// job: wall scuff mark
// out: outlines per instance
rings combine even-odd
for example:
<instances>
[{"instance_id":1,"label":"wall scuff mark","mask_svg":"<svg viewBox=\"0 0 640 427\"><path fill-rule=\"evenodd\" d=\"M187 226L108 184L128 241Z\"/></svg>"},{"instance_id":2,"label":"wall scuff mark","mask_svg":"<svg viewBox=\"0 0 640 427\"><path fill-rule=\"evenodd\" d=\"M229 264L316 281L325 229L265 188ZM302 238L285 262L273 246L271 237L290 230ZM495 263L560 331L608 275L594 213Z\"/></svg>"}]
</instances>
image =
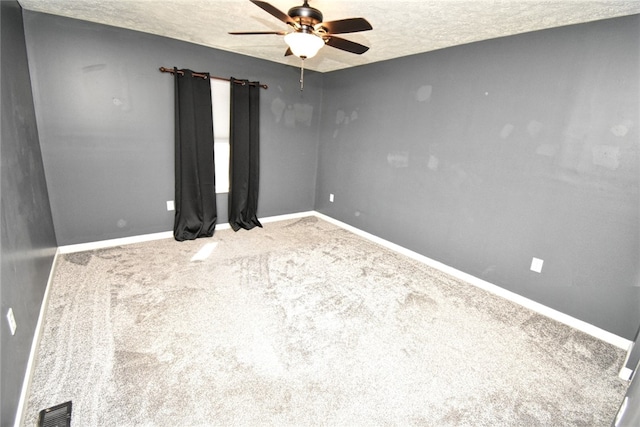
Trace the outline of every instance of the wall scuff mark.
<instances>
[{"instance_id":1,"label":"wall scuff mark","mask_svg":"<svg viewBox=\"0 0 640 427\"><path fill-rule=\"evenodd\" d=\"M387 158L387 162L391 167L396 168L407 168L409 165L409 153L405 151L397 151L388 153Z\"/></svg>"},{"instance_id":2,"label":"wall scuff mark","mask_svg":"<svg viewBox=\"0 0 640 427\"><path fill-rule=\"evenodd\" d=\"M592 148L593 164L604 167L611 170L615 170L619 167L620 161L620 148L608 145L600 145Z\"/></svg>"},{"instance_id":3,"label":"wall scuff mark","mask_svg":"<svg viewBox=\"0 0 640 427\"><path fill-rule=\"evenodd\" d=\"M426 85L422 86L416 91L415 98L418 102L426 102L430 100L432 93L432 86L430 85Z\"/></svg>"},{"instance_id":4,"label":"wall scuff mark","mask_svg":"<svg viewBox=\"0 0 640 427\"><path fill-rule=\"evenodd\" d=\"M535 138L539 135L543 128L543 124L535 120L531 120L527 126L527 131L531 137Z\"/></svg>"},{"instance_id":5,"label":"wall scuff mark","mask_svg":"<svg viewBox=\"0 0 640 427\"><path fill-rule=\"evenodd\" d=\"M308 126L311 126L313 115L313 106L308 104L302 104L296 103L293 107L294 109L296 122L304 124Z\"/></svg>"},{"instance_id":6,"label":"wall scuff mark","mask_svg":"<svg viewBox=\"0 0 640 427\"><path fill-rule=\"evenodd\" d=\"M555 156L557 152L557 146L550 144L540 144L536 149L536 154L544 156L551 157Z\"/></svg>"},{"instance_id":7,"label":"wall scuff mark","mask_svg":"<svg viewBox=\"0 0 640 427\"><path fill-rule=\"evenodd\" d=\"M276 98L272 101L271 106L271 112L274 114L276 123L279 123L281 120L286 106L285 102L281 99L280 98Z\"/></svg>"},{"instance_id":8,"label":"wall scuff mark","mask_svg":"<svg viewBox=\"0 0 640 427\"><path fill-rule=\"evenodd\" d=\"M432 155L430 155L429 158L427 165L428 169L435 171L438 169L439 163L439 159L436 157Z\"/></svg>"},{"instance_id":9,"label":"wall scuff mark","mask_svg":"<svg viewBox=\"0 0 640 427\"><path fill-rule=\"evenodd\" d=\"M515 128L514 125L510 124L506 124L502 129L500 133L500 137L503 139L504 139L508 138L514 129Z\"/></svg>"},{"instance_id":10,"label":"wall scuff mark","mask_svg":"<svg viewBox=\"0 0 640 427\"><path fill-rule=\"evenodd\" d=\"M633 125L633 122L630 120L625 120L625 121L612 127L611 128L610 130L612 134L618 137L622 137L626 136L629 130Z\"/></svg>"}]
</instances>

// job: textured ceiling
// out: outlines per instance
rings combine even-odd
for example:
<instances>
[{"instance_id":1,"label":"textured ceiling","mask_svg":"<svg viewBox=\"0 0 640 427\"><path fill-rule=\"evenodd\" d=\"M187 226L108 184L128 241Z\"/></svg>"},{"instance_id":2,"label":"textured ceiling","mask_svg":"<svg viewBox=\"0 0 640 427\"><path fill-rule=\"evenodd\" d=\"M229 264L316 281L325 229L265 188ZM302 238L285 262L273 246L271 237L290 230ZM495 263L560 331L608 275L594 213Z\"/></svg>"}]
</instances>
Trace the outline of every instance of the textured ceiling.
<instances>
[{"instance_id":1,"label":"textured ceiling","mask_svg":"<svg viewBox=\"0 0 640 427\"><path fill-rule=\"evenodd\" d=\"M373 31L343 35L348 39L369 46L370 50L362 55L356 55L325 46L317 56L305 61L305 68L325 72L435 50L455 45L553 27L640 13L640 1L610 0L599 1L583 0L469 0L399 1L365 0L310 0L310 5L322 11L325 21L354 17L364 17L373 25ZM283 56L286 46L282 37L277 35L243 36L227 35L228 31L276 31L289 29L286 25L247 0L18 0L22 7L26 9L141 31L299 67L299 58ZM270 0L271 4L286 13L290 7L302 4L302 0Z\"/></svg>"}]
</instances>

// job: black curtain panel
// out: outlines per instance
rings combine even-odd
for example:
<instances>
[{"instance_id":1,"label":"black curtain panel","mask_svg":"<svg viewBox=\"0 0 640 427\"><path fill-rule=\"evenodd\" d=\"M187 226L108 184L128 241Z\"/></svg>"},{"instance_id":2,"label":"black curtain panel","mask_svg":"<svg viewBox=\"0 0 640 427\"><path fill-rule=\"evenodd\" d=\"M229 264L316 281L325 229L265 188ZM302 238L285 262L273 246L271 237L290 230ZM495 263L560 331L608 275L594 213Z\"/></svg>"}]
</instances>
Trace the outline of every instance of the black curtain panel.
<instances>
[{"instance_id":1,"label":"black curtain panel","mask_svg":"<svg viewBox=\"0 0 640 427\"><path fill-rule=\"evenodd\" d=\"M215 186L214 153L213 124L210 79L208 73L203 73L206 77L193 77L191 70L174 70L175 88L175 209L174 236L177 241L191 240L201 237L209 237L214 234L217 218L217 212Z\"/></svg>"},{"instance_id":2,"label":"black curtain panel","mask_svg":"<svg viewBox=\"0 0 640 427\"><path fill-rule=\"evenodd\" d=\"M259 181L259 151L260 87L257 82L240 81L231 77L230 158L230 185L228 206L229 223L235 232L241 228L249 230L256 226L262 227L257 217Z\"/></svg>"}]
</instances>

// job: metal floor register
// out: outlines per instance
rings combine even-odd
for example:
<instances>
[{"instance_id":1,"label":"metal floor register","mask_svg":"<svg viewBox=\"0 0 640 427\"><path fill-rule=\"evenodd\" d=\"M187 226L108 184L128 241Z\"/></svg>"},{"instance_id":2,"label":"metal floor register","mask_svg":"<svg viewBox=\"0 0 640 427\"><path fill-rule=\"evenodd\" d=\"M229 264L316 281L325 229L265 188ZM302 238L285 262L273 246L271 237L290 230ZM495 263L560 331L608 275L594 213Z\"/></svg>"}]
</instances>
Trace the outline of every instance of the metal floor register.
<instances>
[{"instance_id":1,"label":"metal floor register","mask_svg":"<svg viewBox=\"0 0 640 427\"><path fill-rule=\"evenodd\" d=\"M72 401L66 402L40 411L38 421L38 427L70 427L71 423Z\"/></svg>"}]
</instances>

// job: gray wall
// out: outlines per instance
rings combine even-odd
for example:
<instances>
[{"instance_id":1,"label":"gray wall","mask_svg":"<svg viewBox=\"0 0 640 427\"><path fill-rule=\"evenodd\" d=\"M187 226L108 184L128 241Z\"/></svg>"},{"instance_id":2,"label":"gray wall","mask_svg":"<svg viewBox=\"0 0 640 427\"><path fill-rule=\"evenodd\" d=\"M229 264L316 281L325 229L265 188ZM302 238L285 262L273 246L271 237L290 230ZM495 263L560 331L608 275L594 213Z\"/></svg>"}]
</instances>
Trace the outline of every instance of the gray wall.
<instances>
[{"instance_id":1,"label":"gray wall","mask_svg":"<svg viewBox=\"0 0 640 427\"><path fill-rule=\"evenodd\" d=\"M174 198L173 107L173 76L157 71L160 66L184 68L210 72L214 75L259 80L270 86L261 92L261 163L259 217L312 210L314 206L319 116L322 90L322 74L306 72L304 93L299 90L299 72L296 68L147 34L24 10L24 23L40 138L56 234L60 245L88 242L172 230L174 213L166 211L166 201ZM218 195L219 223L227 221L227 194Z\"/></svg>"},{"instance_id":2,"label":"gray wall","mask_svg":"<svg viewBox=\"0 0 640 427\"><path fill-rule=\"evenodd\" d=\"M56 241L54 233L41 155L31 90L20 7L17 2L1 1L0 5L1 25L1 76L2 120L0 141L1 151L1 236L0 240L1 268L0 294L1 298L0 359L0 425L5 426L13 425L38 316L56 248ZM6 314L10 306L14 310L17 326L16 335L10 335Z\"/></svg>"},{"instance_id":3,"label":"gray wall","mask_svg":"<svg viewBox=\"0 0 640 427\"><path fill-rule=\"evenodd\" d=\"M492 40L325 74L316 199L316 210L626 338L633 339L640 323L639 242L639 130L640 21L638 15ZM533 256L544 260L542 274L529 271ZM335 203L329 203L329 193L335 193Z\"/></svg>"}]
</instances>

